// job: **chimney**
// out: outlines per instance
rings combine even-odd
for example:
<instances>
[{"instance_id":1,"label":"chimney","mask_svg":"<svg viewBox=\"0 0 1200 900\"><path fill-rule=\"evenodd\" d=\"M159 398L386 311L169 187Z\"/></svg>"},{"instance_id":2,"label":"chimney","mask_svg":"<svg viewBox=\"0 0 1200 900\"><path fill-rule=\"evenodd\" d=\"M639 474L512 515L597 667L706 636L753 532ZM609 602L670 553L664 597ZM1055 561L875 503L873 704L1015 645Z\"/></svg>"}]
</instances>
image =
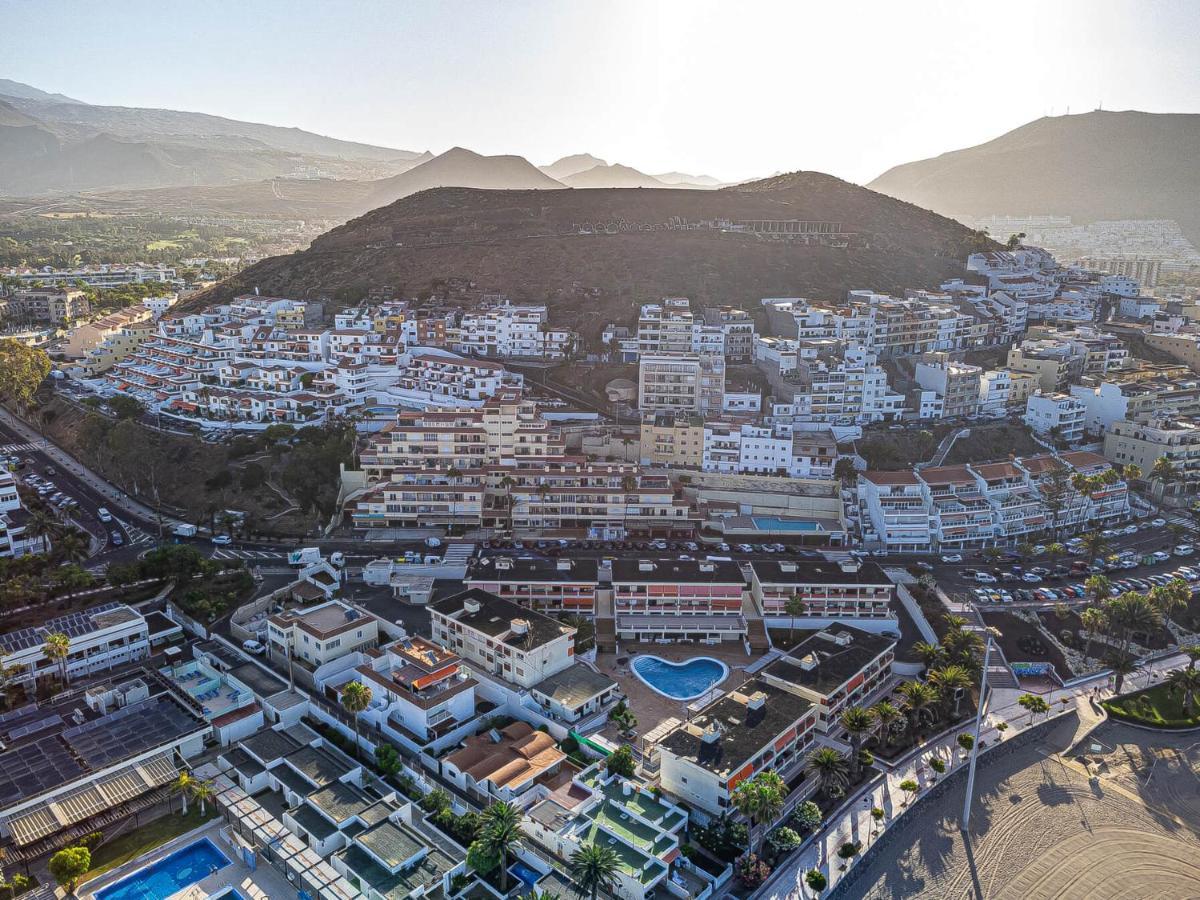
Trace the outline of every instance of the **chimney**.
<instances>
[{"instance_id":1,"label":"chimney","mask_svg":"<svg viewBox=\"0 0 1200 900\"><path fill-rule=\"evenodd\" d=\"M527 619L520 618L512 620L510 624L510 630L513 635L524 635L528 633L530 625Z\"/></svg>"},{"instance_id":2,"label":"chimney","mask_svg":"<svg viewBox=\"0 0 1200 900\"><path fill-rule=\"evenodd\" d=\"M476 614L480 612L482 608L481 604L478 600L472 599L468 599L464 601L463 608L464 612L471 614Z\"/></svg>"},{"instance_id":3,"label":"chimney","mask_svg":"<svg viewBox=\"0 0 1200 900\"><path fill-rule=\"evenodd\" d=\"M712 744L718 741L721 736L721 730L714 720L704 731L701 736L702 742L706 744Z\"/></svg>"},{"instance_id":4,"label":"chimney","mask_svg":"<svg viewBox=\"0 0 1200 900\"><path fill-rule=\"evenodd\" d=\"M766 694L761 691L757 691L748 697L747 696L746 705L747 710L756 710L764 707L766 699Z\"/></svg>"},{"instance_id":5,"label":"chimney","mask_svg":"<svg viewBox=\"0 0 1200 900\"><path fill-rule=\"evenodd\" d=\"M507 557L497 557L495 560L495 565L497 570L512 570L512 560Z\"/></svg>"},{"instance_id":6,"label":"chimney","mask_svg":"<svg viewBox=\"0 0 1200 900\"><path fill-rule=\"evenodd\" d=\"M765 711L766 695L761 691L757 691L747 698L746 709L747 710L745 724L748 727L753 727L762 721L765 717Z\"/></svg>"}]
</instances>

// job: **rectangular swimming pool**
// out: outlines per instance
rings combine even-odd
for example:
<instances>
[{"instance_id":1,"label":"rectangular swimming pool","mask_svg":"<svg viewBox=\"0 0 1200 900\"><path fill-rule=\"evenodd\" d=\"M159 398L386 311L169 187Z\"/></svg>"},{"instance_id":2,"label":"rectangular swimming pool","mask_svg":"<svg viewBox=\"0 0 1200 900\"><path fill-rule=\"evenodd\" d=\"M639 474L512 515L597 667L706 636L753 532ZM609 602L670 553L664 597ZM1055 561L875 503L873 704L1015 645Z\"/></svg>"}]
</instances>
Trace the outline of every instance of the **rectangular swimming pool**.
<instances>
[{"instance_id":1,"label":"rectangular swimming pool","mask_svg":"<svg viewBox=\"0 0 1200 900\"><path fill-rule=\"evenodd\" d=\"M95 900L163 900L206 877L212 873L231 864L230 860L206 837L178 849L162 859L95 893Z\"/></svg>"},{"instance_id":2,"label":"rectangular swimming pool","mask_svg":"<svg viewBox=\"0 0 1200 900\"><path fill-rule=\"evenodd\" d=\"M798 520L787 520L776 517L751 517L755 527L762 531L773 532L814 532L820 530L820 526L817 522Z\"/></svg>"}]
</instances>

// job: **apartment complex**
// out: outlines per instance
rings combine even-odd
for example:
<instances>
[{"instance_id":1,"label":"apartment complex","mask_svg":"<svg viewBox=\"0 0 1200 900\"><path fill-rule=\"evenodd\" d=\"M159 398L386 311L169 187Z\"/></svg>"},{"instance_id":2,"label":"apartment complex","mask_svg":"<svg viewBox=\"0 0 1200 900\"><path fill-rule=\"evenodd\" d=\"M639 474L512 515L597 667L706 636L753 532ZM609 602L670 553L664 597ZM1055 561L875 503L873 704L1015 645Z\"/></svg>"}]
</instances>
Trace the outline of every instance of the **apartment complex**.
<instances>
[{"instance_id":1,"label":"apartment complex","mask_svg":"<svg viewBox=\"0 0 1200 900\"><path fill-rule=\"evenodd\" d=\"M1178 474L1181 482L1194 490L1200 483L1200 419L1160 416L1148 419L1144 424L1121 420L1112 423L1105 434L1103 456L1111 462L1120 466L1135 465L1147 476L1161 458L1167 460Z\"/></svg>"},{"instance_id":2,"label":"apartment complex","mask_svg":"<svg viewBox=\"0 0 1200 900\"><path fill-rule=\"evenodd\" d=\"M679 640L714 641L739 639L747 633L743 611L746 578L734 562L661 559L614 559L611 564L612 599L617 635L621 640Z\"/></svg>"},{"instance_id":3,"label":"apartment complex","mask_svg":"<svg viewBox=\"0 0 1200 900\"><path fill-rule=\"evenodd\" d=\"M546 306L516 305L504 298L478 311L463 313L456 326L447 331L445 340L455 351L489 357L558 360L568 358L578 338L570 330L549 327Z\"/></svg>"},{"instance_id":4,"label":"apartment complex","mask_svg":"<svg viewBox=\"0 0 1200 900\"><path fill-rule=\"evenodd\" d=\"M90 305L83 291L76 289L50 287L52 288L34 288L16 291L6 304L3 312L6 317L46 322L57 325L86 316L90 310Z\"/></svg>"},{"instance_id":5,"label":"apartment complex","mask_svg":"<svg viewBox=\"0 0 1200 900\"><path fill-rule=\"evenodd\" d=\"M756 560L750 563L750 596L763 616L775 627L810 628L813 621L832 623L839 620L880 620L884 625L895 626L896 616L892 603L896 588L876 563L851 561L841 563L780 560ZM855 622L864 628L869 623Z\"/></svg>"},{"instance_id":6,"label":"apartment complex","mask_svg":"<svg viewBox=\"0 0 1200 900\"><path fill-rule=\"evenodd\" d=\"M664 412L718 414L723 410L725 387L724 357L715 355L684 352L641 353L639 360L638 404L642 412Z\"/></svg>"},{"instance_id":7,"label":"apartment complex","mask_svg":"<svg viewBox=\"0 0 1200 900\"><path fill-rule=\"evenodd\" d=\"M481 556L470 561L463 583L469 589L479 589L538 612L589 615L594 614L597 587L599 580L599 568L596 560L583 558L533 559Z\"/></svg>"},{"instance_id":8,"label":"apartment complex","mask_svg":"<svg viewBox=\"0 0 1200 900\"><path fill-rule=\"evenodd\" d=\"M285 666L294 662L312 671L347 654L377 646L379 639L378 621L374 617L338 600L331 600L302 609L286 610L268 618L267 647L272 658Z\"/></svg>"}]
</instances>

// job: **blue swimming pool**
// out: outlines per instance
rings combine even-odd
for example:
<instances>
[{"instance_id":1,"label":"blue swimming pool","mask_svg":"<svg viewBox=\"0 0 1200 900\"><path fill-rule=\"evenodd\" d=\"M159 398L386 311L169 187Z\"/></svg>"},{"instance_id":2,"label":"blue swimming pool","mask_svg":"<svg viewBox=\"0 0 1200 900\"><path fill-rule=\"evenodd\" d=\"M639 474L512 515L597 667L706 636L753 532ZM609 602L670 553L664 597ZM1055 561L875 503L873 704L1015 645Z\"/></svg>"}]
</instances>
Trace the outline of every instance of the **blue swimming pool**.
<instances>
[{"instance_id":1,"label":"blue swimming pool","mask_svg":"<svg viewBox=\"0 0 1200 900\"><path fill-rule=\"evenodd\" d=\"M630 666L637 677L653 690L669 698L679 700L691 700L701 696L726 678L729 671L724 663L710 657L698 657L682 663L673 663L652 655L635 657Z\"/></svg>"},{"instance_id":2,"label":"blue swimming pool","mask_svg":"<svg viewBox=\"0 0 1200 900\"><path fill-rule=\"evenodd\" d=\"M509 869L510 874L524 883L527 887L532 888L544 875L526 864L520 860L516 860Z\"/></svg>"},{"instance_id":3,"label":"blue swimming pool","mask_svg":"<svg viewBox=\"0 0 1200 900\"><path fill-rule=\"evenodd\" d=\"M162 859L95 893L95 900L163 900L205 878L213 872L231 864L229 860L209 839L205 838L182 847Z\"/></svg>"},{"instance_id":4,"label":"blue swimming pool","mask_svg":"<svg viewBox=\"0 0 1200 900\"><path fill-rule=\"evenodd\" d=\"M794 520L789 520L776 517L752 517L752 521L755 527L761 531L772 532L815 532L821 530L820 524L812 521Z\"/></svg>"}]
</instances>

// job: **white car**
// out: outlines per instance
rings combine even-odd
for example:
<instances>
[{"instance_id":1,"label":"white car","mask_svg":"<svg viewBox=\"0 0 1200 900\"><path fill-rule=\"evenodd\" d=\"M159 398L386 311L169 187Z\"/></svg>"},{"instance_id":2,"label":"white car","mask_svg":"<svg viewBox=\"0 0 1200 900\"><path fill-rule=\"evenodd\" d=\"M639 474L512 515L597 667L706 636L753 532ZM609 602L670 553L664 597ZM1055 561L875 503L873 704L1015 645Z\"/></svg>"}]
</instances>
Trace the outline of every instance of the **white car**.
<instances>
[{"instance_id":1,"label":"white car","mask_svg":"<svg viewBox=\"0 0 1200 900\"><path fill-rule=\"evenodd\" d=\"M946 554L941 556L941 561L944 563L959 563L963 561L963 558L961 554Z\"/></svg>"},{"instance_id":2,"label":"white car","mask_svg":"<svg viewBox=\"0 0 1200 900\"><path fill-rule=\"evenodd\" d=\"M261 655L265 650L265 646L261 643L259 641L250 639L243 642L242 646L245 651L255 655Z\"/></svg>"},{"instance_id":3,"label":"white car","mask_svg":"<svg viewBox=\"0 0 1200 900\"><path fill-rule=\"evenodd\" d=\"M1135 524L1130 524L1123 529L1123 534L1129 535L1136 534L1138 530L1138 526Z\"/></svg>"},{"instance_id":4,"label":"white car","mask_svg":"<svg viewBox=\"0 0 1200 900\"><path fill-rule=\"evenodd\" d=\"M1023 582L1031 584L1037 584L1042 581L1042 577L1034 572L1026 572L1022 577Z\"/></svg>"},{"instance_id":5,"label":"white car","mask_svg":"<svg viewBox=\"0 0 1200 900\"><path fill-rule=\"evenodd\" d=\"M1159 517L1152 520L1150 525L1155 528L1161 528L1167 526L1167 521L1163 518Z\"/></svg>"},{"instance_id":6,"label":"white car","mask_svg":"<svg viewBox=\"0 0 1200 900\"><path fill-rule=\"evenodd\" d=\"M232 543L232 540L230 536L226 534L220 534L216 535L213 535L211 539L211 543L217 545L228 545Z\"/></svg>"},{"instance_id":7,"label":"white car","mask_svg":"<svg viewBox=\"0 0 1200 900\"><path fill-rule=\"evenodd\" d=\"M993 584L997 582L997 578L989 573L980 571L975 573L975 582L983 584Z\"/></svg>"},{"instance_id":8,"label":"white car","mask_svg":"<svg viewBox=\"0 0 1200 900\"><path fill-rule=\"evenodd\" d=\"M112 521L112 514L106 509L108 508L100 507L97 512L98 519L102 522L108 522Z\"/></svg>"},{"instance_id":9,"label":"white car","mask_svg":"<svg viewBox=\"0 0 1200 900\"><path fill-rule=\"evenodd\" d=\"M1177 556L1189 556L1193 554L1194 548L1190 545L1180 545L1174 548L1174 554Z\"/></svg>"}]
</instances>

